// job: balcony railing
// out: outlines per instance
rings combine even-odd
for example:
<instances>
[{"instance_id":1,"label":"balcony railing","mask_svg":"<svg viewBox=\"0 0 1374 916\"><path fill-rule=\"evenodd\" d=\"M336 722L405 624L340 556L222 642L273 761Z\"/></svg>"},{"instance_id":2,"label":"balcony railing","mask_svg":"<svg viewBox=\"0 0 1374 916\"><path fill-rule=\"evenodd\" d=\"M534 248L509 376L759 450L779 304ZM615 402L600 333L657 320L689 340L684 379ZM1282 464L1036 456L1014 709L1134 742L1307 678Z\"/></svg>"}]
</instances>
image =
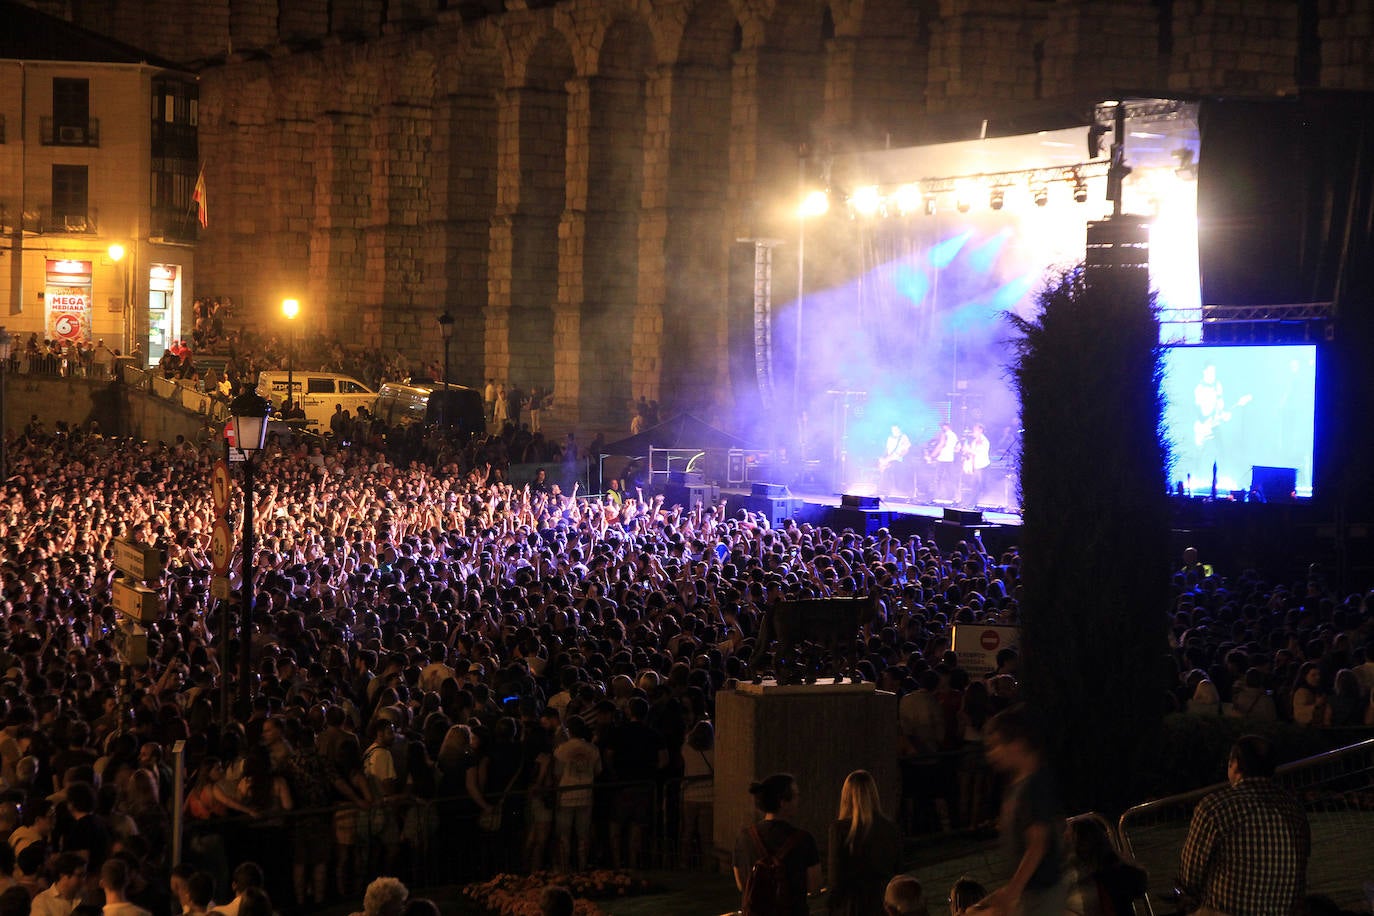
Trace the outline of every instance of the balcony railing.
<instances>
[{"instance_id":1,"label":"balcony railing","mask_svg":"<svg viewBox=\"0 0 1374 916\"><path fill-rule=\"evenodd\" d=\"M23 215L23 228L25 232L50 234L73 233L95 233L98 229L97 210L89 207L82 213L56 212L50 206L26 210Z\"/></svg>"},{"instance_id":2,"label":"balcony railing","mask_svg":"<svg viewBox=\"0 0 1374 916\"><path fill-rule=\"evenodd\" d=\"M83 123L76 124L64 123L59 124L53 117L43 117L41 121L41 144L48 146L100 147L100 128L99 119L89 118Z\"/></svg>"}]
</instances>

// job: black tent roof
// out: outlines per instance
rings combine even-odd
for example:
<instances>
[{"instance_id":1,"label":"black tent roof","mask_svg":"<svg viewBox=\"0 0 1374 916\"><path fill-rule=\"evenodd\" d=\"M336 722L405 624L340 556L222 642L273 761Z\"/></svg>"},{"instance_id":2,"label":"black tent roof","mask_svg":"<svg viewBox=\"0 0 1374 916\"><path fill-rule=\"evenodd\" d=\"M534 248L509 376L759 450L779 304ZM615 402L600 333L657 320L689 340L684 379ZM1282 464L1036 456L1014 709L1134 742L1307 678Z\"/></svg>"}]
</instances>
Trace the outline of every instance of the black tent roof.
<instances>
[{"instance_id":1,"label":"black tent roof","mask_svg":"<svg viewBox=\"0 0 1374 916\"><path fill-rule=\"evenodd\" d=\"M601 453L608 455L621 455L639 457L647 455L650 448L675 449L751 448L746 442L689 414L681 414L651 428L604 446Z\"/></svg>"}]
</instances>

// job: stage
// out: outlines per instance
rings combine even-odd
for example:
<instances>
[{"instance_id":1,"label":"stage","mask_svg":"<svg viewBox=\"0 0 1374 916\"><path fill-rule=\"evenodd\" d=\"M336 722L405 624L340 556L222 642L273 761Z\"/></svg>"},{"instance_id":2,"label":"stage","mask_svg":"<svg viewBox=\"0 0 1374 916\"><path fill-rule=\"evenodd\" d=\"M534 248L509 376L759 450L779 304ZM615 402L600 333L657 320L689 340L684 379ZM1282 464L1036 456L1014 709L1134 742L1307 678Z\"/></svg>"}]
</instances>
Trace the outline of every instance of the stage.
<instances>
[{"instance_id":1,"label":"stage","mask_svg":"<svg viewBox=\"0 0 1374 916\"><path fill-rule=\"evenodd\" d=\"M720 488L719 496L727 501L727 510L733 515L741 509L764 514L772 527L781 527L787 518L837 530L851 529L862 535L871 535L884 528L904 540L914 535L933 540L945 550L978 533L989 551L999 552L1016 543L1022 521L1019 513L984 507L959 507L935 503L871 497L847 498L841 494L794 490L779 485L759 484L744 488Z\"/></svg>"}]
</instances>

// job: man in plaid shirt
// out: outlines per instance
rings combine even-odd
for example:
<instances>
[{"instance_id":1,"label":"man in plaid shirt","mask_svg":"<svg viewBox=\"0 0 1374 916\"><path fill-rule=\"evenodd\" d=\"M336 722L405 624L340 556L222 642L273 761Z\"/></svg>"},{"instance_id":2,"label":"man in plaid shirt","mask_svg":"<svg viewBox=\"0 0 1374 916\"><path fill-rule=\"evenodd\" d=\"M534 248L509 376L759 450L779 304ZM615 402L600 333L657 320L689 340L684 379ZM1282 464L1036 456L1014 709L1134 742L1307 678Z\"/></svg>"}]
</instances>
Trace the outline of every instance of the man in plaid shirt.
<instances>
[{"instance_id":1,"label":"man in plaid shirt","mask_svg":"<svg viewBox=\"0 0 1374 916\"><path fill-rule=\"evenodd\" d=\"M1196 807L1182 853L1180 887L1185 894L1201 903L1196 913L1211 916L1289 916L1300 911L1305 893L1307 866L1311 847L1309 821L1298 799L1273 781L1274 764L1267 740L1254 735L1241 737L1232 748L1227 766L1230 786L1205 797Z\"/></svg>"}]
</instances>

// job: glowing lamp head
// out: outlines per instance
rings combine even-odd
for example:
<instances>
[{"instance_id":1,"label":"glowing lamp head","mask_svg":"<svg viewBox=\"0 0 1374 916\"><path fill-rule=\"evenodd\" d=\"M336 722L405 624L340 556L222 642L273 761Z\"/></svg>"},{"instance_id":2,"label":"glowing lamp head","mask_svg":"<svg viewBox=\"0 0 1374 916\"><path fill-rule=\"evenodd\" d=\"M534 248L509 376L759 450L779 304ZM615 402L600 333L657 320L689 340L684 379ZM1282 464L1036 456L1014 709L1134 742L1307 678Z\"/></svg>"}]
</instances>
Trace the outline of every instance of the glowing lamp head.
<instances>
[{"instance_id":1,"label":"glowing lamp head","mask_svg":"<svg viewBox=\"0 0 1374 916\"><path fill-rule=\"evenodd\" d=\"M905 215L916 211L921 200L920 189L917 185L908 184L898 187L894 193L893 198L899 212Z\"/></svg>"},{"instance_id":2,"label":"glowing lamp head","mask_svg":"<svg viewBox=\"0 0 1374 916\"><path fill-rule=\"evenodd\" d=\"M824 190L813 190L803 197L798 210L798 216L804 219L822 216L829 211L829 196Z\"/></svg>"},{"instance_id":3,"label":"glowing lamp head","mask_svg":"<svg viewBox=\"0 0 1374 916\"><path fill-rule=\"evenodd\" d=\"M285 299L282 303L282 313L288 319L294 319L299 314L300 306L299 301L295 299Z\"/></svg>"},{"instance_id":4,"label":"glowing lamp head","mask_svg":"<svg viewBox=\"0 0 1374 916\"><path fill-rule=\"evenodd\" d=\"M852 211L855 215L863 217L871 217L879 213L882 207L883 199L876 186L866 186L855 189L849 200Z\"/></svg>"},{"instance_id":5,"label":"glowing lamp head","mask_svg":"<svg viewBox=\"0 0 1374 916\"><path fill-rule=\"evenodd\" d=\"M108 255L112 261L117 263L122 260L127 250L121 245L116 243L110 245L107 251Z\"/></svg>"}]
</instances>

